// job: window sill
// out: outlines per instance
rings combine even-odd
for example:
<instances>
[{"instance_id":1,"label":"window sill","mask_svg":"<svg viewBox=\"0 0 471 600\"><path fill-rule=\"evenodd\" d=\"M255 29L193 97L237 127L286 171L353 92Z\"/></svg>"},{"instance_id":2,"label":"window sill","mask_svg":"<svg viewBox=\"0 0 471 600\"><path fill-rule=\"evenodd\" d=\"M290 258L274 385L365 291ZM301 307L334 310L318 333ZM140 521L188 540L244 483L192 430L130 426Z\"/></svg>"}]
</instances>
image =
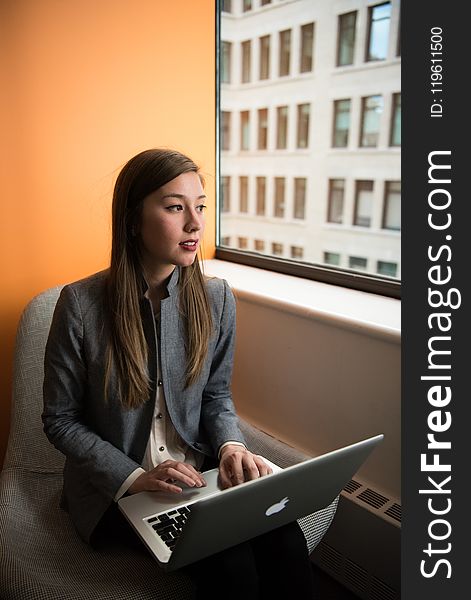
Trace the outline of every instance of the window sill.
<instances>
[{"instance_id":1,"label":"window sill","mask_svg":"<svg viewBox=\"0 0 471 600\"><path fill-rule=\"evenodd\" d=\"M301 317L323 321L331 325L344 328L399 344L401 337L401 301L396 299L328 284L216 259L204 261L203 265L205 274L226 279L238 298L294 314Z\"/></svg>"}]
</instances>

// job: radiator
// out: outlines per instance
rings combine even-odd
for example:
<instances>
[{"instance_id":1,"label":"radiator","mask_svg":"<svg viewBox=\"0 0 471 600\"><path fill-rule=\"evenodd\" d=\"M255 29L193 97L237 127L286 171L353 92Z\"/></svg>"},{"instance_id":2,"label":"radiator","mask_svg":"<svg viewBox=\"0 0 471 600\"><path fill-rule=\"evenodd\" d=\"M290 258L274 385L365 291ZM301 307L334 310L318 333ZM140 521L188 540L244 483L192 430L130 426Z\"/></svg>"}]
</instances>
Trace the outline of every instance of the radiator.
<instances>
[{"instance_id":1,"label":"radiator","mask_svg":"<svg viewBox=\"0 0 471 600\"><path fill-rule=\"evenodd\" d=\"M363 600L396 600L400 599L401 527L401 506L397 499L391 498L358 479L352 479L341 493L337 512L329 529L311 556L314 563L333 578Z\"/></svg>"}]
</instances>

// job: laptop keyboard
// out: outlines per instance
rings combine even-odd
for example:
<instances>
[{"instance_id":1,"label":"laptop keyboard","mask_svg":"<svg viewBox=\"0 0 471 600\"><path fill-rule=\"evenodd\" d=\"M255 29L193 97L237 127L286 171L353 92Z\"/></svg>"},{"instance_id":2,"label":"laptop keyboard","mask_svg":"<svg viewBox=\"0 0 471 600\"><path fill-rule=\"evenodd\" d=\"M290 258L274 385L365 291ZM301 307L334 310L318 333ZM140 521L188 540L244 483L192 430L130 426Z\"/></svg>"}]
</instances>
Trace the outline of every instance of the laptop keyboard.
<instances>
[{"instance_id":1,"label":"laptop keyboard","mask_svg":"<svg viewBox=\"0 0 471 600\"><path fill-rule=\"evenodd\" d=\"M159 515L157 516L146 519L147 523L154 529L156 533L169 548L171 550L173 550L190 512L190 508L185 506Z\"/></svg>"}]
</instances>

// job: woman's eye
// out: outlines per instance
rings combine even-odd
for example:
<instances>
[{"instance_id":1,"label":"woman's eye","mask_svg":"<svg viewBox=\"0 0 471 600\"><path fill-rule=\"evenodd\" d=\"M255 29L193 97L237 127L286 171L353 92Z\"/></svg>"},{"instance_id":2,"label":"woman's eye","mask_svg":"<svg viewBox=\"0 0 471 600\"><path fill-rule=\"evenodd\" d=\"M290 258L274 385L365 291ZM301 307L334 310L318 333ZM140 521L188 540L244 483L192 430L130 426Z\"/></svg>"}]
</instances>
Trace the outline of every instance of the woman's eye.
<instances>
[{"instance_id":1,"label":"woman's eye","mask_svg":"<svg viewBox=\"0 0 471 600\"><path fill-rule=\"evenodd\" d=\"M202 204L197 207L197 210L201 211L199 212L204 212L204 209L208 208L205 206L207 205Z\"/></svg>"},{"instance_id":2,"label":"woman's eye","mask_svg":"<svg viewBox=\"0 0 471 600\"><path fill-rule=\"evenodd\" d=\"M172 212L178 212L182 210L184 210L183 209L182 205L170 205L172 206L168 206L167 209L168 210Z\"/></svg>"}]
</instances>

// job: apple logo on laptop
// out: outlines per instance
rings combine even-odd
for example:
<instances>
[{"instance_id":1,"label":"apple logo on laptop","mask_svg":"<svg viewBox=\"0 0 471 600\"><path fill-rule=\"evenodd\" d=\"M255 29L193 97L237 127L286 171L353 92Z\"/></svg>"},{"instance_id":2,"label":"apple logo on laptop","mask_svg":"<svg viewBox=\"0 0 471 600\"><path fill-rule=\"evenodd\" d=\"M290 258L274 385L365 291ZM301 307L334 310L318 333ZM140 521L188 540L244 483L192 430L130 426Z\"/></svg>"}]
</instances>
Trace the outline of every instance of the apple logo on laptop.
<instances>
[{"instance_id":1,"label":"apple logo on laptop","mask_svg":"<svg viewBox=\"0 0 471 600\"><path fill-rule=\"evenodd\" d=\"M265 512L266 516L269 516L277 513L284 509L289 501L288 497L283 498L283 499L269 507Z\"/></svg>"}]
</instances>

